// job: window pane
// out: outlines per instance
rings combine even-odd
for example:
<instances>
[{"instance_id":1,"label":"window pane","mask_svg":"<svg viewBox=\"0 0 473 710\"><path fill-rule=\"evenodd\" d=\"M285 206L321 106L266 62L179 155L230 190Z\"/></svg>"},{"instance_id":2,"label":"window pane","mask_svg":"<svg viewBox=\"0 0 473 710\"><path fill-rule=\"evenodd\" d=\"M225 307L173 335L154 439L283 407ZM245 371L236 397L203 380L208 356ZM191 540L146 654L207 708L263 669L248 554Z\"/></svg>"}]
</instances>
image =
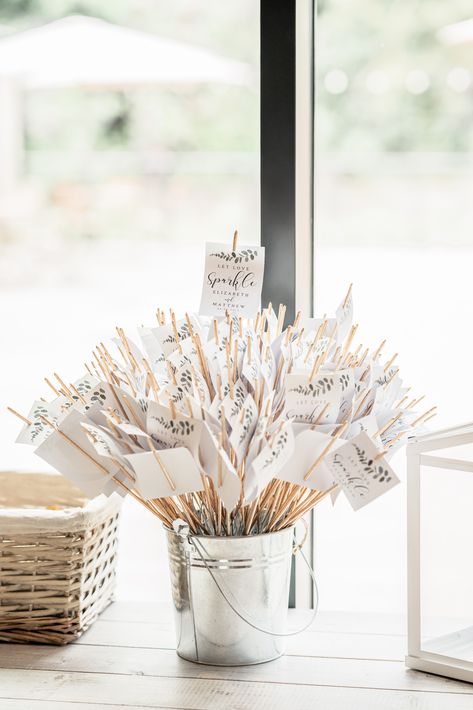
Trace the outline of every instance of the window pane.
<instances>
[{"instance_id":1,"label":"window pane","mask_svg":"<svg viewBox=\"0 0 473 710\"><path fill-rule=\"evenodd\" d=\"M214 0L88 2L78 4L68 1L40 0L18 3L13 0L0 4L0 258L1 320L3 330L1 400L26 414L34 397L52 395L42 378L58 371L68 382L80 376L95 344L113 336L116 324L136 338L136 325L153 324L155 309L173 307L179 314L199 307L204 240L230 240L236 227L247 244L259 241L259 5L251 0L225 4ZM45 469L29 448L13 444L19 425L2 407L0 435L3 468ZM164 541L145 510L138 520L147 560L164 560ZM126 501L122 556L138 566L136 538L130 540L128 523L137 511ZM131 574L129 594L144 593ZM166 594L162 582L150 585L158 596Z\"/></svg>"},{"instance_id":2,"label":"window pane","mask_svg":"<svg viewBox=\"0 0 473 710\"><path fill-rule=\"evenodd\" d=\"M469 420L473 386L467 377L459 387L446 381L447 353L464 364L471 359L471 320L470 275L473 253L471 230L473 203L471 199L473 134L471 121L473 78L473 35L470 4L461 0L447 3L364 0L348 4L338 0L320 1L317 30L316 211L316 311L328 312L338 303L349 282L354 282L355 320L360 322L360 342L375 347L387 337L386 357L398 352L402 378L418 396L426 394L426 407L438 404L439 416L432 422L435 427ZM341 499L332 512L328 504L318 512L320 575L324 582L326 607L404 612L405 579L404 484L383 499L354 515ZM404 452L392 459L404 481Z\"/></svg>"}]
</instances>

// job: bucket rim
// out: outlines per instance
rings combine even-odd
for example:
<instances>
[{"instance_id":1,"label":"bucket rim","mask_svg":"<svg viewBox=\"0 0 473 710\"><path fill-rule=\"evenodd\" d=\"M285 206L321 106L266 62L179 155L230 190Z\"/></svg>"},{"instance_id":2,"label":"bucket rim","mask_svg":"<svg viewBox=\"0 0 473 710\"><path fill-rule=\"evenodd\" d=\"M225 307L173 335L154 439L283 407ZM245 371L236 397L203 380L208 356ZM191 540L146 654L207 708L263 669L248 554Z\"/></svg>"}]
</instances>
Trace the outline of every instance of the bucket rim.
<instances>
[{"instance_id":1,"label":"bucket rim","mask_svg":"<svg viewBox=\"0 0 473 710\"><path fill-rule=\"evenodd\" d=\"M218 541L227 540L247 540L277 535L287 533L295 530L295 524L279 530L255 534L257 535L201 535L191 534L191 537L204 540L220 540ZM165 524L163 522L163 527L166 533L170 533L177 537L182 537L174 529L170 528Z\"/></svg>"}]
</instances>

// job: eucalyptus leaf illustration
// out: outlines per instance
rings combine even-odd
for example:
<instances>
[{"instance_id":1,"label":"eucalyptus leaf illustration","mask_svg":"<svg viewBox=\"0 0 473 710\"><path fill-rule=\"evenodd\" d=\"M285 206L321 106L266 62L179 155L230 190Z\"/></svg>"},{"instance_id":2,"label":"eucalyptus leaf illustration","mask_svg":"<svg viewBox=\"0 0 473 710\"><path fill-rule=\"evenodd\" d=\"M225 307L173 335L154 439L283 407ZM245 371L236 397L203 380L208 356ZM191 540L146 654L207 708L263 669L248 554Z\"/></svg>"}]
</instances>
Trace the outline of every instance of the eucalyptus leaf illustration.
<instances>
[{"instance_id":1,"label":"eucalyptus leaf illustration","mask_svg":"<svg viewBox=\"0 0 473 710\"><path fill-rule=\"evenodd\" d=\"M210 255L219 259L226 262L233 262L236 264L247 263L254 260L257 255L257 250L251 249L246 249L235 252L227 252L223 251L211 253Z\"/></svg>"},{"instance_id":2,"label":"eucalyptus leaf illustration","mask_svg":"<svg viewBox=\"0 0 473 710\"><path fill-rule=\"evenodd\" d=\"M167 420L163 416L153 418L161 425L161 427L165 430L170 432L171 434L179 436L189 436L194 430L194 424L186 420Z\"/></svg>"},{"instance_id":3,"label":"eucalyptus leaf illustration","mask_svg":"<svg viewBox=\"0 0 473 710\"><path fill-rule=\"evenodd\" d=\"M305 396L311 396L315 398L326 395L328 393L333 389L334 384L334 380L332 376L327 376L321 378L315 382L304 385L300 385L288 391Z\"/></svg>"}]
</instances>

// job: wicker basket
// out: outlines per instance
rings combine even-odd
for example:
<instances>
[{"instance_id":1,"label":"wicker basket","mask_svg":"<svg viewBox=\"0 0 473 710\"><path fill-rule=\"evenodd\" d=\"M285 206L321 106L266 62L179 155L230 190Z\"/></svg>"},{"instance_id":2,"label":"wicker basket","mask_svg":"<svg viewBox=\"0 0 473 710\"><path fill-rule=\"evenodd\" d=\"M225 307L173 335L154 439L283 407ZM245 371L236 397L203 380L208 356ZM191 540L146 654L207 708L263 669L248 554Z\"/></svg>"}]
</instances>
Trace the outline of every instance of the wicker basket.
<instances>
[{"instance_id":1,"label":"wicker basket","mask_svg":"<svg viewBox=\"0 0 473 710\"><path fill-rule=\"evenodd\" d=\"M115 580L115 566L118 518L121 499L115 495L108 498L101 496L89 501L61 475L0 473L0 641L66 644L77 639L111 601Z\"/></svg>"}]
</instances>

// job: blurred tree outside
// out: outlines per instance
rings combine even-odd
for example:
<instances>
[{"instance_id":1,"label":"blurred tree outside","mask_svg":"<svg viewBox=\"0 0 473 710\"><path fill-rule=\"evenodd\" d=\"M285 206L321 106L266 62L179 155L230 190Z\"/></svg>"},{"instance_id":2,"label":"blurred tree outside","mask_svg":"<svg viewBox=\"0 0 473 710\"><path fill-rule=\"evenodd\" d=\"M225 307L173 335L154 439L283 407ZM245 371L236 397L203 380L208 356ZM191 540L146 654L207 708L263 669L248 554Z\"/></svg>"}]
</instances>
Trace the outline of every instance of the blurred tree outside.
<instances>
[{"instance_id":1,"label":"blurred tree outside","mask_svg":"<svg viewBox=\"0 0 473 710\"><path fill-rule=\"evenodd\" d=\"M384 246L470 245L473 214L471 183L473 140L473 41L448 45L440 34L445 27L473 18L473 7L468 0L410 0L318 0L316 64L317 78L316 120L316 162L318 177L316 184L316 241L321 246L342 244Z\"/></svg>"}]
</instances>

